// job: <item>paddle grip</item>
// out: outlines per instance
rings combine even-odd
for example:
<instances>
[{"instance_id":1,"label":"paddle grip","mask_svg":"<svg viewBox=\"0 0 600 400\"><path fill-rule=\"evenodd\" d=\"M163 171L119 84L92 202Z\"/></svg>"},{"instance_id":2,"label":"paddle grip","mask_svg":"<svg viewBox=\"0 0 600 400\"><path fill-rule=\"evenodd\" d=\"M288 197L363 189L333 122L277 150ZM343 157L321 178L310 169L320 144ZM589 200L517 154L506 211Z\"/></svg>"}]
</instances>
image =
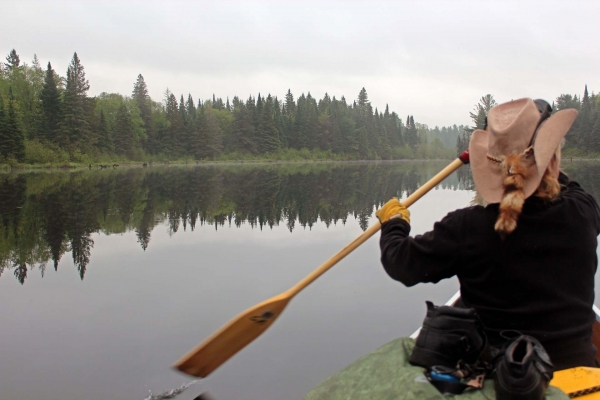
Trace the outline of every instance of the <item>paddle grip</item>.
<instances>
[{"instance_id":1,"label":"paddle grip","mask_svg":"<svg viewBox=\"0 0 600 400\"><path fill-rule=\"evenodd\" d=\"M462 164L469 164L470 160L469 151L469 149L467 149L462 153L460 154L458 158L464 163Z\"/></svg>"}]
</instances>

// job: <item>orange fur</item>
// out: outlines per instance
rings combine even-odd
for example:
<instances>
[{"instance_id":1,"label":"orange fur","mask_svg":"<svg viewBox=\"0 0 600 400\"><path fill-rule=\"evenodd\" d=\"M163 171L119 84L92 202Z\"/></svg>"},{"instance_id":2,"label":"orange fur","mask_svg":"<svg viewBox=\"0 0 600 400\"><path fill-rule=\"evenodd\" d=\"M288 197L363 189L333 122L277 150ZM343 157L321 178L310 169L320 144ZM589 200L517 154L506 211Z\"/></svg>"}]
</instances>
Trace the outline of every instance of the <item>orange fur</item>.
<instances>
[{"instance_id":1,"label":"orange fur","mask_svg":"<svg viewBox=\"0 0 600 400\"><path fill-rule=\"evenodd\" d=\"M499 215L495 225L495 230L500 234L503 239L516 229L518 219L522 211L525 200L525 196L523 190L525 181L528 176L528 170L525 156L521 154L518 155L512 154L505 158L501 165L506 176L503 182L504 192L499 208Z\"/></svg>"}]
</instances>

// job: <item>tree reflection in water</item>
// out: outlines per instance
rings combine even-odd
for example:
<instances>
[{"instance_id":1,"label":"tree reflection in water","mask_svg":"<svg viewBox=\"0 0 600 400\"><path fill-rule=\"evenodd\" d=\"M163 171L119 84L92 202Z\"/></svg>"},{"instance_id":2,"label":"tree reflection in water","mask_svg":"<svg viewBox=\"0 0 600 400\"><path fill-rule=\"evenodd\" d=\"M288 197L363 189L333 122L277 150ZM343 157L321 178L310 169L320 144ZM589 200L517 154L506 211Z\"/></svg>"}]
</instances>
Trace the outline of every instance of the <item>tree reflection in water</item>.
<instances>
[{"instance_id":1,"label":"tree reflection in water","mask_svg":"<svg viewBox=\"0 0 600 400\"><path fill-rule=\"evenodd\" d=\"M243 223L261 229L285 223L289 232L298 227L310 228L320 220L327 225L346 222L349 216L355 217L363 230L367 228L374 209L392 197L409 195L448 163L441 162L379 162L241 165L185 167L124 168L119 170L13 173L0 175L0 274L10 269L21 284L35 266L44 274L47 264L51 262L56 271L64 254L70 252L82 280L92 255L93 233L118 234L134 230L143 251L150 245L153 228L166 223L172 236L183 228L193 230L199 225L212 225L217 229L226 225L240 227ZM472 188L471 174L462 172L445 180L441 187L463 190ZM597 176L597 172L585 170L586 177Z\"/></svg>"}]
</instances>

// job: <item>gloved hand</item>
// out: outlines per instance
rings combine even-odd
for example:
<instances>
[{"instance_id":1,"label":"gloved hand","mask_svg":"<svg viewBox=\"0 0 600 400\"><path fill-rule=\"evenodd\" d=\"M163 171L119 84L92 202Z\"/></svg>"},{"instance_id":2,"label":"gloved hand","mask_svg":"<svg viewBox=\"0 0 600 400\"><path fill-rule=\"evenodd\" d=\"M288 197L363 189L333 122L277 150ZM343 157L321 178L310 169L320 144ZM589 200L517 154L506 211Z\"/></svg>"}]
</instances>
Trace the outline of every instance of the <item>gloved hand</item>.
<instances>
[{"instance_id":1,"label":"gloved hand","mask_svg":"<svg viewBox=\"0 0 600 400\"><path fill-rule=\"evenodd\" d=\"M410 225L410 211L404 206L400 203L398 198L394 197L382 206L382 208L376 211L376 215L379 220L382 224L387 221L394 218L400 218L406 220Z\"/></svg>"}]
</instances>

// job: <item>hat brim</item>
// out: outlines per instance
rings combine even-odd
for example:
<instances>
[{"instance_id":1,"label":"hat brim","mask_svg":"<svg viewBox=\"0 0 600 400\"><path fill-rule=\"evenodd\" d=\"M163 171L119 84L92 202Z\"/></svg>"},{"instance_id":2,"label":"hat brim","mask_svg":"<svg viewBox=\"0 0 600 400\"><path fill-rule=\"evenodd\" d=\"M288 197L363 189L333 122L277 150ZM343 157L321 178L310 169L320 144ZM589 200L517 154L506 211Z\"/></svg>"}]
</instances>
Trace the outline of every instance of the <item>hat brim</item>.
<instances>
[{"instance_id":1,"label":"hat brim","mask_svg":"<svg viewBox=\"0 0 600 400\"><path fill-rule=\"evenodd\" d=\"M539 129L533 146L535 162L531 164L527 178L524 183L524 193L526 198L532 195L538 187L545 171L557 147L569 130L578 114L575 109L560 110L543 122ZM478 192L487 203L497 203L501 201L504 189L502 184L505 177L499 164L491 161L487 157L489 146L489 132L482 130L475 130L472 135L469 146L470 162L474 181Z\"/></svg>"}]
</instances>

